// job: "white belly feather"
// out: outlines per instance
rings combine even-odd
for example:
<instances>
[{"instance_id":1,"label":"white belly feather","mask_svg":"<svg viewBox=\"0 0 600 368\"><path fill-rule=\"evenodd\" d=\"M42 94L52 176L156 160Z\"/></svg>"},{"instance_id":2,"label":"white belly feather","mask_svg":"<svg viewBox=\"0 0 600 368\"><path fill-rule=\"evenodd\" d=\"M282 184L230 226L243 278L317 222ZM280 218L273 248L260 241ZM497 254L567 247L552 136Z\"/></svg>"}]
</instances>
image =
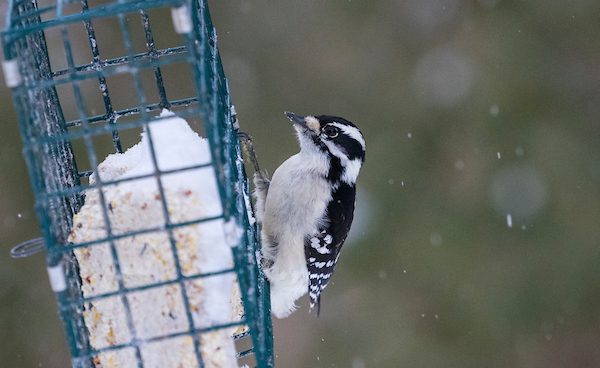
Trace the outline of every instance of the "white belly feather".
<instances>
[{"instance_id":1,"label":"white belly feather","mask_svg":"<svg viewBox=\"0 0 600 368\"><path fill-rule=\"evenodd\" d=\"M319 160L318 156L307 155L300 153L289 158L276 170L271 181L266 200L261 234L263 247L263 256L270 266L264 270L271 284L272 312L279 318L284 318L296 309L295 301L308 291L308 275L304 250L304 243L305 237L316 233L323 220L322 216L331 197L330 187L325 178L328 170L328 163ZM306 160L315 160L314 165L309 165L307 170ZM304 165L298 165L301 160Z\"/></svg>"}]
</instances>

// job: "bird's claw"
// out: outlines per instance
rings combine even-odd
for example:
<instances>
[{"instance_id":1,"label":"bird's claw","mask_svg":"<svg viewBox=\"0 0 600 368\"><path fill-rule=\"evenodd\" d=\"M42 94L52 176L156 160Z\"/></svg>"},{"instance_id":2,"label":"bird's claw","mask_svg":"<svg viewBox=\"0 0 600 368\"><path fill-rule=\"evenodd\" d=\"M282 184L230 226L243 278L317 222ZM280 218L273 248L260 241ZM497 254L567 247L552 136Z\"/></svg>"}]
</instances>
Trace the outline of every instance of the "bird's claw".
<instances>
[{"instance_id":1,"label":"bird's claw","mask_svg":"<svg viewBox=\"0 0 600 368\"><path fill-rule=\"evenodd\" d=\"M255 172L261 172L258 162L253 144L252 137L247 133L242 131L238 131L238 137L240 140L242 148L245 154L253 165Z\"/></svg>"},{"instance_id":2,"label":"bird's claw","mask_svg":"<svg viewBox=\"0 0 600 368\"><path fill-rule=\"evenodd\" d=\"M248 142L248 141L252 142L252 137L247 133L243 131L238 131L237 134L239 139L244 142Z\"/></svg>"}]
</instances>

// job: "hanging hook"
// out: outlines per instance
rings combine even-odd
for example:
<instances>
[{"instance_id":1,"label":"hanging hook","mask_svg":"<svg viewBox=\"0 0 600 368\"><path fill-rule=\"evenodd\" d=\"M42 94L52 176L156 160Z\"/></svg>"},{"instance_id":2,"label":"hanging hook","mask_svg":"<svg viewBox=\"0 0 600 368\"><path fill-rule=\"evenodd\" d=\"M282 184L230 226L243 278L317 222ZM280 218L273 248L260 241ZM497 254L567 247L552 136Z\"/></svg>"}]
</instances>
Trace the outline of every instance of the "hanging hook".
<instances>
[{"instance_id":1,"label":"hanging hook","mask_svg":"<svg viewBox=\"0 0 600 368\"><path fill-rule=\"evenodd\" d=\"M10 251L10 256L15 259L28 257L40 252L45 248L45 240L41 237L37 237L39 238L34 238L23 242L13 247Z\"/></svg>"}]
</instances>

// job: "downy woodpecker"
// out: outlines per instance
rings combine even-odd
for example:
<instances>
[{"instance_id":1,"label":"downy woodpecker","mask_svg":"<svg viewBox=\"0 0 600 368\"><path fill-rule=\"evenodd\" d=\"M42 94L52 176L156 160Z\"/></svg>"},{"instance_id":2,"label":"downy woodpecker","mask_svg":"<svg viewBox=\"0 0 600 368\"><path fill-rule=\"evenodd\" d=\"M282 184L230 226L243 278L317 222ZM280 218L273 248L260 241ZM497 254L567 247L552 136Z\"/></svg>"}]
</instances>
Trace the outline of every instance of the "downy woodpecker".
<instances>
[{"instance_id":1,"label":"downy woodpecker","mask_svg":"<svg viewBox=\"0 0 600 368\"><path fill-rule=\"evenodd\" d=\"M350 229L353 218L357 177L365 158L365 140L356 125L343 118L325 115L313 116L302 116L286 112L296 131L301 150L281 164L276 170L270 181L259 169L253 150L251 154L255 169L254 177L257 219L261 225L262 259L263 270L271 285L271 305L273 314L279 318L285 318L296 309L295 300L309 292L311 310L316 305L318 315L320 308L320 296L330 279L340 255L340 251ZM252 143L246 135L246 141Z\"/></svg>"}]
</instances>

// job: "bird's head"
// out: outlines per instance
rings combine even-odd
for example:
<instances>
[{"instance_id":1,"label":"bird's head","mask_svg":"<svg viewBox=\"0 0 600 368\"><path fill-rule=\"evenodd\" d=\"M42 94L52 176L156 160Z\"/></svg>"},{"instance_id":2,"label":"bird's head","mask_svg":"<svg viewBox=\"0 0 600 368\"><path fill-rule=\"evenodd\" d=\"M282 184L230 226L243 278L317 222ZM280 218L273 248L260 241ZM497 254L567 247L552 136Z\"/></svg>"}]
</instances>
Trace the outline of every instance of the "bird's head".
<instances>
[{"instance_id":1,"label":"bird's head","mask_svg":"<svg viewBox=\"0 0 600 368\"><path fill-rule=\"evenodd\" d=\"M351 122L343 118L329 115L307 116L302 116L286 111L286 116L292 121L299 140L302 152L324 156L329 164L328 179L333 182L340 180L349 184L354 184L361 166L365 159L365 141L359 129Z\"/></svg>"}]
</instances>

